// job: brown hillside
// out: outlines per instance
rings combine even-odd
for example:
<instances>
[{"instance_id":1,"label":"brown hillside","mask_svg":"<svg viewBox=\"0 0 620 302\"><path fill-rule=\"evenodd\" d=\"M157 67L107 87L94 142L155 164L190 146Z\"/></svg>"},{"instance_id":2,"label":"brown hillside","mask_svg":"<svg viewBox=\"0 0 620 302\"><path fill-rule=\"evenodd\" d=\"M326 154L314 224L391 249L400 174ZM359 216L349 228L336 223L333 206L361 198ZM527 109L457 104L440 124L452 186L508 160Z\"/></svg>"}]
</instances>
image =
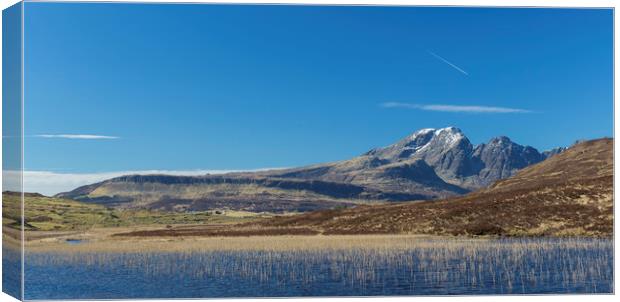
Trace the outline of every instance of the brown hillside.
<instances>
[{"instance_id":1,"label":"brown hillside","mask_svg":"<svg viewBox=\"0 0 620 302\"><path fill-rule=\"evenodd\" d=\"M580 143L568 149L561 154L550 158L538 164L522 170L512 177L497 182L487 190L492 192L531 188L536 188L541 186L560 185L567 183L577 183L585 179L596 179L608 177L613 177L613 140L605 138L603 139L593 140Z\"/></svg>"},{"instance_id":2,"label":"brown hillside","mask_svg":"<svg viewBox=\"0 0 620 302\"><path fill-rule=\"evenodd\" d=\"M321 211L290 217L279 217L247 227L260 228L310 228L324 234L403 233L452 235L567 236L610 236L613 231L613 140L606 138L579 143L566 151L547 160L524 169L512 177L498 182L490 188L461 197L434 201L358 207L350 209Z\"/></svg>"}]
</instances>

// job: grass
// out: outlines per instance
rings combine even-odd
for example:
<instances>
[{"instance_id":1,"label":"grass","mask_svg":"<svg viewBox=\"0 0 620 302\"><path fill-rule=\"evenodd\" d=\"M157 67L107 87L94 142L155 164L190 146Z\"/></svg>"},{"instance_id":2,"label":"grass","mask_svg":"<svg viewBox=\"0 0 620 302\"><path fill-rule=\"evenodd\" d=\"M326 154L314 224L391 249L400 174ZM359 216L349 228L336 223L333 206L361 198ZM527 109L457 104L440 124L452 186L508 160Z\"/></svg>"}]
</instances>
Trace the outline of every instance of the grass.
<instances>
[{"instance_id":1,"label":"grass","mask_svg":"<svg viewBox=\"0 0 620 302\"><path fill-rule=\"evenodd\" d=\"M238 211L222 210L215 211L185 212L152 211L146 210L123 210L107 208L100 205L81 202L66 199L47 197L37 194L25 194L25 218L24 225L26 231L77 231L100 227L115 227L149 225L198 224L225 224L251 221L269 215ZM21 225L21 204L20 195L6 192L3 195L3 226L18 230Z\"/></svg>"},{"instance_id":2,"label":"grass","mask_svg":"<svg viewBox=\"0 0 620 302\"><path fill-rule=\"evenodd\" d=\"M24 224L26 230L70 230L85 229L97 225L115 225L120 223L119 217L112 211L102 206L77 202L63 199L50 198L36 194L29 194L25 196L25 219ZM21 224L21 197L17 194L3 193L3 225L13 228L19 228Z\"/></svg>"}]
</instances>

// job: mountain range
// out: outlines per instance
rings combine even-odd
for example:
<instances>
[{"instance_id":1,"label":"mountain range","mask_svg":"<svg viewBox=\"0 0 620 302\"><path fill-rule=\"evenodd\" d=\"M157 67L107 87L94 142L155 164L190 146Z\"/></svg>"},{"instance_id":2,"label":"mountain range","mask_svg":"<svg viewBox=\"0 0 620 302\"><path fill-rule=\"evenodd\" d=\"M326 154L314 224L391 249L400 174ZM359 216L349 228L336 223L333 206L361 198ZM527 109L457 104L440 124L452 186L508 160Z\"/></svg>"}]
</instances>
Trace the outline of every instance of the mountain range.
<instances>
[{"instance_id":1,"label":"mountain range","mask_svg":"<svg viewBox=\"0 0 620 302\"><path fill-rule=\"evenodd\" d=\"M459 128L452 127L438 129L422 129L387 147L373 149L356 158L339 162L279 171L263 172L262 175L285 178L310 179L357 184L383 190L415 193L425 195L427 199L461 194L487 186L498 180L511 176L518 170L541 161L563 151L565 148L558 148L541 153L533 147L520 145L511 141L508 137L502 136L491 139L488 143L474 146Z\"/></svg>"},{"instance_id":2,"label":"mountain range","mask_svg":"<svg viewBox=\"0 0 620 302\"><path fill-rule=\"evenodd\" d=\"M370 233L387 234L399 233L445 235L564 236L609 236L613 234L613 139L605 138L578 143L562 153L540 163L524 168L513 176L496 182L490 187L462 196L433 201L355 207L350 209L327 210L261 221L248 226L254 233L266 232L275 228L285 235L290 228L290 234L303 232L311 234L366 234Z\"/></svg>"},{"instance_id":3,"label":"mountain range","mask_svg":"<svg viewBox=\"0 0 620 302\"><path fill-rule=\"evenodd\" d=\"M438 129L421 129L389 146L374 149L348 160L290 169L197 176L143 175L128 175L81 187L55 196L123 208L142 208L178 211L195 211L225 208L258 212L299 212L373 202L427 200L461 195L490 185L497 181L514 175L517 171L563 152L565 148L558 148L541 153L533 147L520 145L503 136L494 138L485 144L473 145L460 129L453 127Z\"/></svg>"}]
</instances>

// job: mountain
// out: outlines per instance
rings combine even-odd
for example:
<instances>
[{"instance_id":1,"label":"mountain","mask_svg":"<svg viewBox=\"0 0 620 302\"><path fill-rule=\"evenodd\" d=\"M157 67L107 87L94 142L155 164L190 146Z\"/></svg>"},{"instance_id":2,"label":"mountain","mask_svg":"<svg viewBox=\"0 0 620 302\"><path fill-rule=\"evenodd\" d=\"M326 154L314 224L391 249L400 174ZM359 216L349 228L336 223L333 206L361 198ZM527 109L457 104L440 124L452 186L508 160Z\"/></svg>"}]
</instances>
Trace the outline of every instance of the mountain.
<instances>
[{"instance_id":1,"label":"mountain","mask_svg":"<svg viewBox=\"0 0 620 302\"><path fill-rule=\"evenodd\" d=\"M433 201L384 205L364 206L349 209L321 211L289 217L280 217L251 225L253 230L278 228L282 234L288 229L295 230L304 228L307 232L329 234L396 233L452 235L479 235L538 236L542 235L565 236L611 236L613 232L613 140L608 138L582 142L542 162L525 168L511 177L497 182L488 188L459 197Z\"/></svg>"},{"instance_id":2,"label":"mountain","mask_svg":"<svg viewBox=\"0 0 620 302\"><path fill-rule=\"evenodd\" d=\"M487 144L473 145L460 129L453 127L438 129L422 129L389 146L371 150L352 160L287 170L262 173L271 176L286 178L316 179L328 181L344 182L373 187L382 190L393 190L425 194L430 198L437 198L458 195L487 186L500 179L511 176L520 169L544 160L548 156L531 147L520 145L503 136L491 139ZM554 149L553 154L559 153L563 149Z\"/></svg>"},{"instance_id":3,"label":"mountain","mask_svg":"<svg viewBox=\"0 0 620 302\"><path fill-rule=\"evenodd\" d=\"M506 137L493 138L489 143L474 146L459 128L449 127L441 129L422 129L387 147L377 148L349 160L290 169L202 176L128 175L81 187L69 192L58 194L57 197L97 203L115 207L159 209L177 211L198 211L222 208L260 212L301 212L381 201L406 201L436 199L460 195L487 186L500 179L513 175L517 170L546 159L546 155L540 153L534 148L517 144Z\"/></svg>"}]
</instances>

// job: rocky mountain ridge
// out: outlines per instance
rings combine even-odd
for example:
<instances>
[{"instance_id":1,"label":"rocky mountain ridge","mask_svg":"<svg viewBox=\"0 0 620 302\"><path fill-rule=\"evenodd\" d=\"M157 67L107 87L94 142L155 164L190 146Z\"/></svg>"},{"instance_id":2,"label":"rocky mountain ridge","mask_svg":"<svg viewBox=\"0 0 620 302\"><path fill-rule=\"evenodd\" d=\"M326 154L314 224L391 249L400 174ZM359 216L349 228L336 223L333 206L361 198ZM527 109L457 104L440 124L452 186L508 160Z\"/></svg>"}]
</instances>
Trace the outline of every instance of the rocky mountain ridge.
<instances>
[{"instance_id":1,"label":"rocky mountain ridge","mask_svg":"<svg viewBox=\"0 0 620 302\"><path fill-rule=\"evenodd\" d=\"M558 148L541 153L533 147L520 145L503 136L493 138L487 143L474 146L459 128L451 127L437 129L428 128L419 130L395 143L386 147L373 149L353 159L339 162L265 173L267 175L288 178L316 179L374 186L385 189L385 179L397 180L403 186L394 187L394 181L390 181L390 188L406 191L421 186L429 187L426 193L434 198L455 195L485 187L499 180L510 176L520 169L542 161L546 158L562 152L564 148ZM426 173L420 173L424 164L418 161L422 161L431 169L425 169ZM399 171L402 173L385 173L386 169L393 171Z\"/></svg>"}]
</instances>

